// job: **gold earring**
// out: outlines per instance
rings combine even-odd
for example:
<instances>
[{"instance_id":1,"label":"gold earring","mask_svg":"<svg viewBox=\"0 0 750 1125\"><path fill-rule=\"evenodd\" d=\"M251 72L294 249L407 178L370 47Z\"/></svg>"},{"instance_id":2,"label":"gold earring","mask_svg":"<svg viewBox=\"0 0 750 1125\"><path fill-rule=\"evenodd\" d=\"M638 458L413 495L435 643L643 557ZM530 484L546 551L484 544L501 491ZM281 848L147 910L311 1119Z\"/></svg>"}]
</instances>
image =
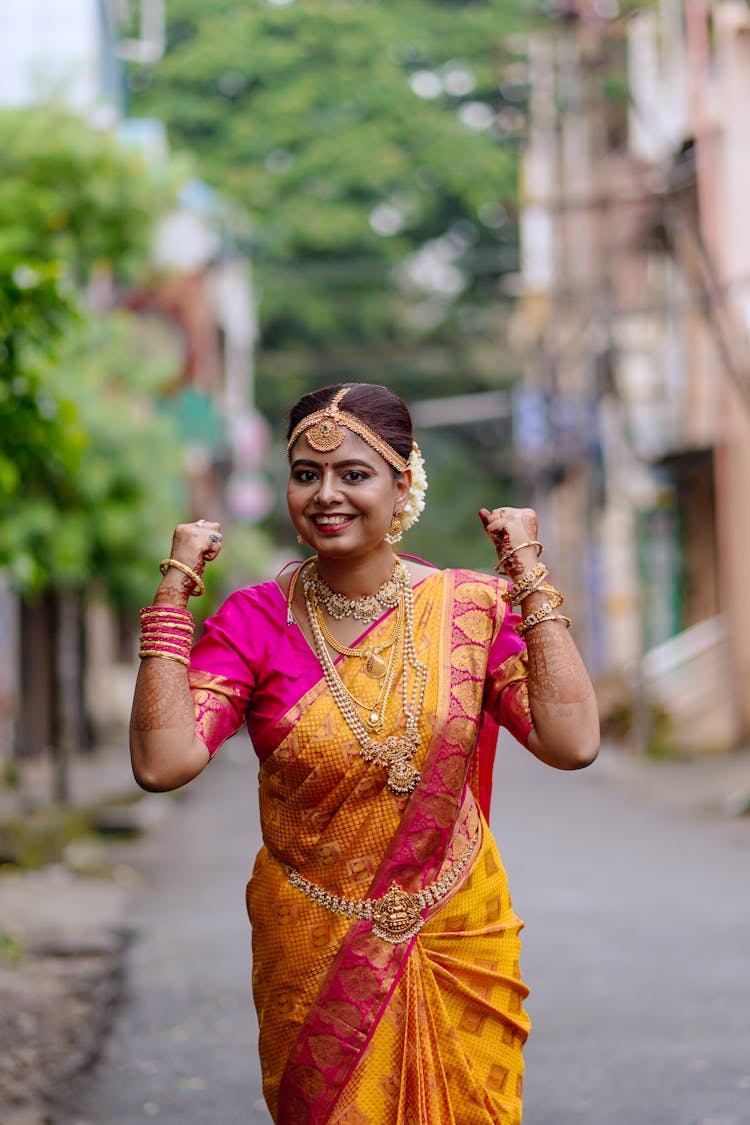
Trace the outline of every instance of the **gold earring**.
<instances>
[{"instance_id":1,"label":"gold earring","mask_svg":"<svg viewBox=\"0 0 750 1125\"><path fill-rule=\"evenodd\" d=\"M384 537L385 541L391 545L394 545L400 541L402 537L403 531L401 523L400 513L394 513L388 531Z\"/></svg>"}]
</instances>

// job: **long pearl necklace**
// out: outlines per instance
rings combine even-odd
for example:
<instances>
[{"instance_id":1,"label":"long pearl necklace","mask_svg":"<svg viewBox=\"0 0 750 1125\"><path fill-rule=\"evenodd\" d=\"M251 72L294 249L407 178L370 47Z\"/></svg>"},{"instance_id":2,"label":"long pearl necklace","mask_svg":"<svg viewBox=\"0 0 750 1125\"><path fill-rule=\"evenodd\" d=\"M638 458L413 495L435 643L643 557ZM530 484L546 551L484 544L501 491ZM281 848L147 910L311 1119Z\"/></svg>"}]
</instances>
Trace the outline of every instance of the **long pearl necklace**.
<instances>
[{"instance_id":1,"label":"long pearl necklace","mask_svg":"<svg viewBox=\"0 0 750 1125\"><path fill-rule=\"evenodd\" d=\"M419 783L420 775L412 760L419 746L419 721L423 707L428 671L427 666L417 658L414 640L414 605L412 588L408 580L400 586L399 609L403 617L402 699L406 720L403 735L390 735L383 743L373 738L358 713L351 695L341 679L326 645L325 638L318 619L317 590L313 581L308 582L306 573L303 580L307 616L319 661L332 696L340 712L360 746L360 756L368 763L374 762L388 769L387 786L396 795L409 795ZM393 674L387 677L383 695L394 685L396 662L393 658ZM407 682L407 666L413 671L413 683L410 691ZM383 702L379 709L384 716L385 707Z\"/></svg>"}]
</instances>

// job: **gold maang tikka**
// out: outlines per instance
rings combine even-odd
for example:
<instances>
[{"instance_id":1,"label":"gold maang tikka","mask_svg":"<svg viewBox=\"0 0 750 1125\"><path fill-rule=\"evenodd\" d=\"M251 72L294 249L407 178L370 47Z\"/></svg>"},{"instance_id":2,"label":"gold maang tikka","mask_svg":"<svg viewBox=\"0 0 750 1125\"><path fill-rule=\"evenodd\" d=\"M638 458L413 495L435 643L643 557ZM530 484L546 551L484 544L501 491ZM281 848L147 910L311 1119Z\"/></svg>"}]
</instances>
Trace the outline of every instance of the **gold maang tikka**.
<instances>
[{"instance_id":1,"label":"gold maang tikka","mask_svg":"<svg viewBox=\"0 0 750 1125\"><path fill-rule=\"evenodd\" d=\"M343 387L336 394L329 405L303 418L294 429L287 444L287 454L289 455L294 444L303 432L310 446L318 452L328 453L338 448L346 438L343 427L356 434L380 455L398 472L405 472L408 462L366 424L348 412L339 409L339 404L351 388Z\"/></svg>"}]
</instances>

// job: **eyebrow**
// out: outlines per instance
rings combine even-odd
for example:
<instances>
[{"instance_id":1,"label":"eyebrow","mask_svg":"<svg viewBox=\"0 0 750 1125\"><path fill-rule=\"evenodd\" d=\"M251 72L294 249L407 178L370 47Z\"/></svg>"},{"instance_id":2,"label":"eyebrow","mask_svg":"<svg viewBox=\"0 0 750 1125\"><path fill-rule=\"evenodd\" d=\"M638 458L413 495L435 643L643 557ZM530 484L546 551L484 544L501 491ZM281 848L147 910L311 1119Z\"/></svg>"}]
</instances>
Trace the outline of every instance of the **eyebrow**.
<instances>
[{"instance_id":1,"label":"eyebrow","mask_svg":"<svg viewBox=\"0 0 750 1125\"><path fill-rule=\"evenodd\" d=\"M332 462L332 467L336 469L359 466L373 470L374 466L363 459L354 458ZM299 467L308 467L319 468L323 462L310 459L305 459L299 458L292 462L292 469Z\"/></svg>"}]
</instances>

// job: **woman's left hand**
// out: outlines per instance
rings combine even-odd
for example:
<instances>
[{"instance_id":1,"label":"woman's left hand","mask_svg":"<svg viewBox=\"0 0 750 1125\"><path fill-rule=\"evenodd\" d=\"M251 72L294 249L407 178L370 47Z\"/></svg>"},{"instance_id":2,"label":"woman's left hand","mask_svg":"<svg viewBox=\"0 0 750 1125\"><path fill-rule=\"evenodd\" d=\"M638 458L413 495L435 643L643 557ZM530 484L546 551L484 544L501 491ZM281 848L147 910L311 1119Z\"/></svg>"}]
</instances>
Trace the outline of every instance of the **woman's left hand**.
<instances>
[{"instance_id":1,"label":"woman's left hand","mask_svg":"<svg viewBox=\"0 0 750 1125\"><path fill-rule=\"evenodd\" d=\"M538 556L538 548L534 545L538 540L538 518L536 512L529 508L500 507L490 510L483 508L479 510L479 517L487 534L494 546L499 560L505 558L503 567L507 575L512 578L518 576L535 564ZM507 557L510 550L515 552Z\"/></svg>"}]
</instances>

